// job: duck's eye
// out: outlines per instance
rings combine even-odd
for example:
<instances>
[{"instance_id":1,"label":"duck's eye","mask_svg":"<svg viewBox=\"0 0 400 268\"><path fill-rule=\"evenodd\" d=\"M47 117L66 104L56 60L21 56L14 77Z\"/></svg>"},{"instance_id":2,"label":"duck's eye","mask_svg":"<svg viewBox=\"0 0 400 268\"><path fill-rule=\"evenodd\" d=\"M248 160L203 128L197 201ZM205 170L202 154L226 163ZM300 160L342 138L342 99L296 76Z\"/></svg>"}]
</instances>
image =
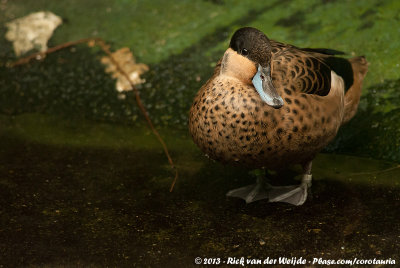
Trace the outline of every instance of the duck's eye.
<instances>
[{"instance_id":1,"label":"duck's eye","mask_svg":"<svg viewBox=\"0 0 400 268\"><path fill-rule=\"evenodd\" d=\"M241 51L241 54L245 56L248 55L248 50L245 48L244 47Z\"/></svg>"}]
</instances>

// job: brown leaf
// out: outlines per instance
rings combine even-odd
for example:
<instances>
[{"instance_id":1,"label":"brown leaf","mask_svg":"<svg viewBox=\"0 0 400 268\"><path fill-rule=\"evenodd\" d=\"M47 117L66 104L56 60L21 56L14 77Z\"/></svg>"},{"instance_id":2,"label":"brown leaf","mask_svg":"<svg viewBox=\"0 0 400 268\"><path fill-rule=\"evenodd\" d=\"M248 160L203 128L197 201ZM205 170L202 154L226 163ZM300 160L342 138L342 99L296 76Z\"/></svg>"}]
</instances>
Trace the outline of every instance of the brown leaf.
<instances>
[{"instance_id":1,"label":"brown leaf","mask_svg":"<svg viewBox=\"0 0 400 268\"><path fill-rule=\"evenodd\" d=\"M135 59L132 53L129 48L124 47L112 53L113 58L123 70L125 72L129 75L129 77L133 84L137 85L145 82L145 80L140 77L142 74L149 70L149 68L147 65L140 63L136 63ZM118 71L118 69L113 62L108 56L103 56L101 61L106 67L106 72L111 74L113 78L117 78L116 87L117 91L121 92L126 91L132 90L131 84L122 73Z\"/></svg>"}]
</instances>

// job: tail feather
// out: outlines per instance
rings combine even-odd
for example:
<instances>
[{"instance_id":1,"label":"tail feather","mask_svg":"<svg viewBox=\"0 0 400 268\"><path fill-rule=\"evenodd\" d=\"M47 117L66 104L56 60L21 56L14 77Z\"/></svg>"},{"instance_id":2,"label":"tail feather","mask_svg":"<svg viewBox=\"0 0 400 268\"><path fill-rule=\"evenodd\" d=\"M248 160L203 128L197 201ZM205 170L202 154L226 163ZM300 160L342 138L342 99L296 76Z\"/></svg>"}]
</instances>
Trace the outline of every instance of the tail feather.
<instances>
[{"instance_id":1,"label":"tail feather","mask_svg":"<svg viewBox=\"0 0 400 268\"><path fill-rule=\"evenodd\" d=\"M349 121L356 114L360 99L362 88L362 84L365 76L368 70L368 62L364 56L358 56L360 57L355 57L348 60L351 65L353 73L353 82L351 86L347 91L344 98L344 113L343 124Z\"/></svg>"}]
</instances>

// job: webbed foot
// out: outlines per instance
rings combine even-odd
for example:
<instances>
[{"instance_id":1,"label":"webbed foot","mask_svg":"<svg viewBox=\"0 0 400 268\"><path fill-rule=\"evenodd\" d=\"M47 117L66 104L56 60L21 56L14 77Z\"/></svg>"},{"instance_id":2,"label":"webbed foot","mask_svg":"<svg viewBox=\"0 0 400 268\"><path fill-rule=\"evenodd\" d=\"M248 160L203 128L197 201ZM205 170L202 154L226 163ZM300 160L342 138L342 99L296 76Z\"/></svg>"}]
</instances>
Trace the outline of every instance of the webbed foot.
<instances>
[{"instance_id":1,"label":"webbed foot","mask_svg":"<svg viewBox=\"0 0 400 268\"><path fill-rule=\"evenodd\" d=\"M231 197L236 197L244 199L246 203L250 203L256 201L264 199L269 198L268 192L263 185L263 184L260 178L257 178L257 183L243 187L231 190L225 195Z\"/></svg>"},{"instance_id":2,"label":"webbed foot","mask_svg":"<svg viewBox=\"0 0 400 268\"><path fill-rule=\"evenodd\" d=\"M307 198L308 194L308 189L311 185L311 181L312 175L306 174L303 177L302 183L300 185L282 186L276 186L268 185L264 186L260 178L257 178L257 183L229 191L226 196L232 197L236 197L244 199L248 203L249 203L264 199L268 199L269 202L285 202L294 205L298 206L304 204Z\"/></svg>"},{"instance_id":3,"label":"webbed foot","mask_svg":"<svg viewBox=\"0 0 400 268\"><path fill-rule=\"evenodd\" d=\"M304 174L302 179L302 183L300 185L286 186L271 186L269 194L269 202L284 202L289 203L296 206L303 205L306 200L308 195L308 191L311 186L312 174Z\"/></svg>"},{"instance_id":4,"label":"webbed foot","mask_svg":"<svg viewBox=\"0 0 400 268\"><path fill-rule=\"evenodd\" d=\"M231 197L236 197L244 199L248 203L249 203L264 199L268 199L269 202L285 202L294 205L298 206L303 204L307 199L309 189L311 186L312 177L311 172L311 161L304 166L305 175L303 173L302 181L300 185L283 186L273 186L269 184L264 184L261 176L257 175L257 183L236 189L230 191L225 195Z\"/></svg>"}]
</instances>

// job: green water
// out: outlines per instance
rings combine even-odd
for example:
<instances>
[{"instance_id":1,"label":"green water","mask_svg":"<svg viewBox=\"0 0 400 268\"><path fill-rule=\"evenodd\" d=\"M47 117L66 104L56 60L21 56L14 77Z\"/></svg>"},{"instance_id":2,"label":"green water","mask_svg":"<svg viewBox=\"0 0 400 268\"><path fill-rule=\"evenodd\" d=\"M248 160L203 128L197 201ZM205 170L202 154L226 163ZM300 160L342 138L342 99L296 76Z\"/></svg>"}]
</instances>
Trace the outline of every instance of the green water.
<instances>
[{"instance_id":1,"label":"green water","mask_svg":"<svg viewBox=\"0 0 400 268\"><path fill-rule=\"evenodd\" d=\"M115 49L125 46L130 47L138 61L150 65L150 71L143 76L148 82L139 87L143 99L156 125L185 129L187 124L187 113L196 92L212 73L212 69L228 45L231 34L239 27L246 25L261 28L270 38L304 47L326 47L344 51L348 56L365 55L370 63L369 72L365 80L359 112L354 120L340 131L337 140L327 148L327 152L336 152L359 155L400 162L400 135L399 80L400 66L396 56L400 48L400 30L399 3L395 1L368 1L361 3L342 1L279 1L264 3L237 1L228 4L223 1L180 1L176 2L154 1L129 1L125 0L105 1L65 1L28 1L17 0L7 2L4 16L0 16L0 24L33 11L50 10L64 18L64 24L56 30L50 45L92 36L102 37ZM112 122L135 123L140 116L132 98L118 100L113 81L104 72L98 61L103 54L97 50L80 46L75 50L65 50L49 57L42 63L11 69L5 68L5 63L13 61L12 46L1 38L0 85L2 94L8 97L0 99L0 112L8 114L27 112L39 112L83 115L87 118ZM5 28L0 28L0 35L4 36ZM178 9L186 12L177 13Z\"/></svg>"},{"instance_id":2,"label":"green water","mask_svg":"<svg viewBox=\"0 0 400 268\"><path fill-rule=\"evenodd\" d=\"M180 1L34 1L12 0L1 3L0 24L38 10L50 10L64 18L64 24L56 30L50 45L92 36L101 36L115 49L125 46L131 47L138 61L149 65L150 71L144 75L146 82L139 87L143 101L150 115L166 142L179 171L179 178L173 193L168 191L173 178L173 173L159 144L144 123L130 92L121 100L114 88L115 82L107 75L99 61L103 52L83 45L52 54L42 61L15 68L6 68L6 63L15 60L11 45L3 39L6 28L0 27L0 177L0 267L60 267L144 266L169 267L192 266L195 257L292 257L337 259L350 258L383 259L392 258L400 262L398 247L400 240L400 167L400 91L398 53L400 46L399 2L395 1L366 1L362 3L343 1ZM345 51L349 55L365 55L370 63L359 111L356 117L340 131L338 136L313 163L313 185L311 198L301 207L262 201L246 205L243 201L224 197L227 191L254 182L255 178L246 169L221 165L206 158L192 142L187 131L187 115L194 95L211 74L216 61L221 57L234 30L245 25L258 27L271 38L304 47L327 47ZM274 179L289 180L298 174L300 168L294 167L283 174L276 175Z\"/></svg>"}]
</instances>

